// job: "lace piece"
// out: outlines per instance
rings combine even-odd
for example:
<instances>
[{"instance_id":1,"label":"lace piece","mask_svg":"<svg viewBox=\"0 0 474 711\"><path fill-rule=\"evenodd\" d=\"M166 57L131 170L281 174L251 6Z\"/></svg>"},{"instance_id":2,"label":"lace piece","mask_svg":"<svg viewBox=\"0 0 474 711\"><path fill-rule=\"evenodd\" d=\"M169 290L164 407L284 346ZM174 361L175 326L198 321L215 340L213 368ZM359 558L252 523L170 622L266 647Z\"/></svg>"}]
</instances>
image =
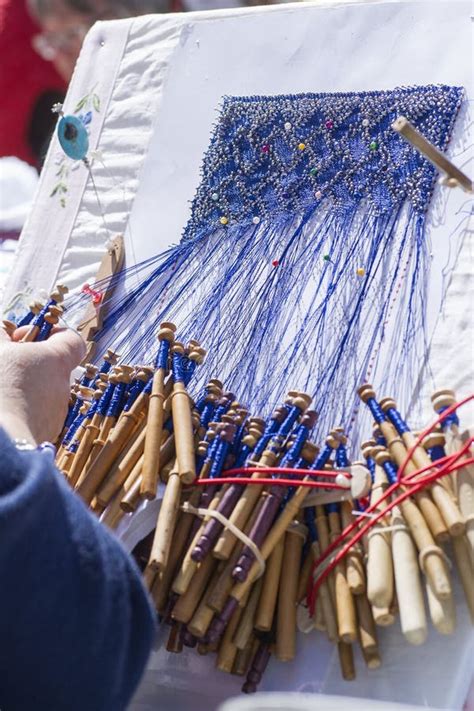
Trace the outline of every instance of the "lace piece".
<instances>
[{"instance_id":1,"label":"lace piece","mask_svg":"<svg viewBox=\"0 0 474 711\"><path fill-rule=\"evenodd\" d=\"M302 214L324 205L335 211L348 212L364 202L377 214L389 213L406 201L410 202L415 212L422 213L427 209L436 174L435 168L390 127L398 115L405 115L425 137L442 151L446 148L463 94L463 88L430 85L374 92L288 95L269 97L226 97L202 169L202 181L193 202L191 218L185 230L184 239L196 238L212 229L239 224L254 224L283 215Z\"/></svg>"}]
</instances>

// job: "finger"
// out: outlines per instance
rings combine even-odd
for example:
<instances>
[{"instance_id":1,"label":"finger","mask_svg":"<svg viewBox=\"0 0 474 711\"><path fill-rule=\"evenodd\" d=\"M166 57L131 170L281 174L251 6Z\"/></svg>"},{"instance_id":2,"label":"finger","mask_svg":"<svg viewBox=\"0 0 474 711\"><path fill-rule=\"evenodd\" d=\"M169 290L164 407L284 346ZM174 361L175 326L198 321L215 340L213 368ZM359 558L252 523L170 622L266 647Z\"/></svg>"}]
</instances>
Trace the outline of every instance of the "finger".
<instances>
[{"instance_id":1,"label":"finger","mask_svg":"<svg viewBox=\"0 0 474 711\"><path fill-rule=\"evenodd\" d=\"M29 330L31 326L24 326L20 328L18 328L13 332L12 336L12 340L16 342L18 342L22 340L22 339Z\"/></svg>"},{"instance_id":2,"label":"finger","mask_svg":"<svg viewBox=\"0 0 474 711\"><path fill-rule=\"evenodd\" d=\"M44 342L44 346L48 349L51 354L62 359L66 367L71 371L82 361L86 353L86 343L78 333L71 329L66 329L55 332L51 335L48 340Z\"/></svg>"}]
</instances>

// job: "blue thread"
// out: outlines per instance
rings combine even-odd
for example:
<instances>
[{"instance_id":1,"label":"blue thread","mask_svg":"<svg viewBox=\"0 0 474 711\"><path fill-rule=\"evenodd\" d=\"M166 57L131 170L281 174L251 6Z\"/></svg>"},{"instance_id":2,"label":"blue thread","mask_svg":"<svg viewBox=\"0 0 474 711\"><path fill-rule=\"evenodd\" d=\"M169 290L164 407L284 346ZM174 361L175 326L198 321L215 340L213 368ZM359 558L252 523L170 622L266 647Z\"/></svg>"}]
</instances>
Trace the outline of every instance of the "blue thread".
<instances>
[{"instance_id":1,"label":"blue thread","mask_svg":"<svg viewBox=\"0 0 474 711\"><path fill-rule=\"evenodd\" d=\"M158 369L167 370L168 364L168 360L170 348L170 342L167 340L161 340L158 351L155 361L155 367Z\"/></svg>"},{"instance_id":2,"label":"blue thread","mask_svg":"<svg viewBox=\"0 0 474 711\"><path fill-rule=\"evenodd\" d=\"M350 463L347 454L347 449L342 443L337 447L335 456L336 464L336 468L346 468L350 466Z\"/></svg>"},{"instance_id":3,"label":"blue thread","mask_svg":"<svg viewBox=\"0 0 474 711\"><path fill-rule=\"evenodd\" d=\"M374 397L370 397L366 402L376 423L379 424L387 420L382 409Z\"/></svg>"},{"instance_id":4,"label":"blue thread","mask_svg":"<svg viewBox=\"0 0 474 711\"><path fill-rule=\"evenodd\" d=\"M340 505L336 502L332 502L325 505L325 510L327 514L335 513L339 513L340 509Z\"/></svg>"},{"instance_id":5,"label":"blue thread","mask_svg":"<svg viewBox=\"0 0 474 711\"><path fill-rule=\"evenodd\" d=\"M107 412L107 416L117 418L119 415L123 406L125 393L127 388L127 384L123 382L117 383L113 392L112 396Z\"/></svg>"},{"instance_id":6,"label":"blue thread","mask_svg":"<svg viewBox=\"0 0 474 711\"><path fill-rule=\"evenodd\" d=\"M407 424L403 419L398 411L394 408L389 408L386 412L387 417L394 426L397 431L400 435L407 432L411 432Z\"/></svg>"},{"instance_id":7,"label":"blue thread","mask_svg":"<svg viewBox=\"0 0 474 711\"><path fill-rule=\"evenodd\" d=\"M173 369L173 378L174 382L184 382L185 378L185 372L183 360L183 356L179 353L173 353L172 359Z\"/></svg>"},{"instance_id":8,"label":"blue thread","mask_svg":"<svg viewBox=\"0 0 474 711\"><path fill-rule=\"evenodd\" d=\"M367 465L370 475L372 483L374 483L375 473L375 469L376 465L375 460L371 457L366 457L366 461Z\"/></svg>"},{"instance_id":9,"label":"blue thread","mask_svg":"<svg viewBox=\"0 0 474 711\"><path fill-rule=\"evenodd\" d=\"M449 415L445 416L441 421L441 425L443 429L444 429L452 425L459 426L460 422L458 417L456 411L454 411ZM438 409L438 414L440 415L448 409L448 406L445 406Z\"/></svg>"},{"instance_id":10,"label":"blue thread","mask_svg":"<svg viewBox=\"0 0 474 711\"><path fill-rule=\"evenodd\" d=\"M329 460L333 451L333 449L327 442L323 449L319 453L317 457L313 463L309 466L309 470L322 470L326 464Z\"/></svg>"},{"instance_id":11,"label":"blue thread","mask_svg":"<svg viewBox=\"0 0 474 711\"><path fill-rule=\"evenodd\" d=\"M390 485L397 483L397 468L391 461L387 461L383 463L383 468L387 476L388 482L389 480Z\"/></svg>"},{"instance_id":12,"label":"blue thread","mask_svg":"<svg viewBox=\"0 0 474 711\"><path fill-rule=\"evenodd\" d=\"M200 426L206 429L211 421L216 410L214 402L205 402L204 406L202 410L200 421Z\"/></svg>"},{"instance_id":13,"label":"blue thread","mask_svg":"<svg viewBox=\"0 0 474 711\"><path fill-rule=\"evenodd\" d=\"M34 317L34 312L30 311L17 322L16 327L19 328L29 325L32 321Z\"/></svg>"},{"instance_id":14,"label":"blue thread","mask_svg":"<svg viewBox=\"0 0 474 711\"><path fill-rule=\"evenodd\" d=\"M305 525L307 526L309 535L311 542L315 542L318 538L317 530L315 521L316 511L315 507L306 507L303 509L304 513L304 517Z\"/></svg>"},{"instance_id":15,"label":"blue thread","mask_svg":"<svg viewBox=\"0 0 474 711\"><path fill-rule=\"evenodd\" d=\"M99 401L98 412L102 417L106 416L115 388L115 383L108 383L108 384Z\"/></svg>"},{"instance_id":16,"label":"blue thread","mask_svg":"<svg viewBox=\"0 0 474 711\"><path fill-rule=\"evenodd\" d=\"M438 460L446 456L444 448L442 445L437 445L433 447L428 449L428 453L430 457L433 462Z\"/></svg>"}]
</instances>

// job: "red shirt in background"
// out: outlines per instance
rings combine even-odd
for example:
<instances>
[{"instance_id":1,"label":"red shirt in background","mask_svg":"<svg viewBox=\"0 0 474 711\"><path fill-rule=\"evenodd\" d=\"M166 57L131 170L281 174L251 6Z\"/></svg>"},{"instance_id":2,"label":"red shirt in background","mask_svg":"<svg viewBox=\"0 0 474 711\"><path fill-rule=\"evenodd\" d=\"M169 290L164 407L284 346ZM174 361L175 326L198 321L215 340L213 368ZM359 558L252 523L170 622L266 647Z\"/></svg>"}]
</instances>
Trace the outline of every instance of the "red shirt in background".
<instances>
[{"instance_id":1,"label":"red shirt in background","mask_svg":"<svg viewBox=\"0 0 474 711\"><path fill-rule=\"evenodd\" d=\"M31 44L32 37L40 31L29 15L26 6L25 0L0 0L0 156L15 156L33 165L38 166L49 136L49 126L54 126L55 119L46 115L55 99L59 100L65 94L66 86L51 64L42 59L35 51Z\"/></svg>"}]
</instances>

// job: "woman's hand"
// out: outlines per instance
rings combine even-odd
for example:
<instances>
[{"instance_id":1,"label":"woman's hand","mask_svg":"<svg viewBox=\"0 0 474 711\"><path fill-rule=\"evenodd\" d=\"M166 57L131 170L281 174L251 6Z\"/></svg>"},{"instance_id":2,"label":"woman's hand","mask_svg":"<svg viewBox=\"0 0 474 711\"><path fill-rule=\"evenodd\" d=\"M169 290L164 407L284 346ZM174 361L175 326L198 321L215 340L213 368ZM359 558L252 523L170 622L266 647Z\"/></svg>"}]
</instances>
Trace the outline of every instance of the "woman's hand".
<instances>
[{"instance_id":1,"label":"woman's hand","mask_svg":"<svg viewBox=\"0 0 474 711\"><path fill-rule=\"evenodd\" d=\"M70 389L70 373L84 357L86 349L83 339L73 330L64 330L54 333L46 342L20 343L26 329L17 329L11 338L0 327L0 424L12 438L23 438L33 443L38 443L46 440L54 441L60 432L66 415Z\"/></svg>"}]
</instances>

